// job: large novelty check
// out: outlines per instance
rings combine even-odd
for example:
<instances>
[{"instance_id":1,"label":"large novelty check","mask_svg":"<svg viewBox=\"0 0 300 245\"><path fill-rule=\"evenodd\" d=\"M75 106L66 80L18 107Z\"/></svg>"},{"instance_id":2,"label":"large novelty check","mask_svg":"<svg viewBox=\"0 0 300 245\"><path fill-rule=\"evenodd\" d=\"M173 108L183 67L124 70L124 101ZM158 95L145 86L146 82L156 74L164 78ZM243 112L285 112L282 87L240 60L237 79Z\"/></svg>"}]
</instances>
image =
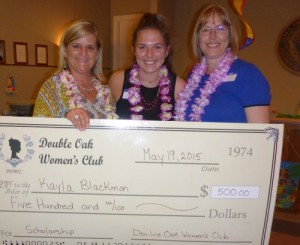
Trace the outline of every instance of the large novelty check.
<instances>
[{"instance_id":1,"label":"large novelty check","mask_svg":"<svg viewBox=\"0 0 300 245\"><path fill-rule=\"evenodd\" d=\"M1 244L8 245L69 245L114 245L203 244L268 244L272 222L281 155L283 126L275 124L236 124L130 121L114 120L92 120L90 128L83 132L76 129L65 119L0 117L0 236Z\"/></svg>"}]
</instances>

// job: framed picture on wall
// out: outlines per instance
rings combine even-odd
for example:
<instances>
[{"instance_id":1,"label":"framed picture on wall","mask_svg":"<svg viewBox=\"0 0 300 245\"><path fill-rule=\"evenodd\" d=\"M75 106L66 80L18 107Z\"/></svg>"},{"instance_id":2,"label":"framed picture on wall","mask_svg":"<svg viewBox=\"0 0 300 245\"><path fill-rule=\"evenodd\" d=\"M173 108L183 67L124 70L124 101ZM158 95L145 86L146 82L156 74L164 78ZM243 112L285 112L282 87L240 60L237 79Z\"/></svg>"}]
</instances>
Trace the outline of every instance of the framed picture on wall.
<instances>
[{"instance_id":1,"label":"framed picture on wall","mask_svg":"<svg viewBox=\"0 0 300 245\"><path fill-rule=\"evenodd\" d=\"M42 65L40 66L44 65L47 66L48 64L48 49L47 45L36 44L35 47L35 53L36 65Z\"/></svg>"},{"instance_id":2,"label":"framed picture on wall","mask_svg":"<svg viewBox=\"0 0 300 245\"><path fill-rule=\"evenodd\" d=\"M15 64L28 64L28 50L27 43L23 42L14 42L14 52Z\"/></svg>"},{"instance_id":3,"label":"framed picture on wall","mask_svg":"<svg viewBox=\"0 0 300 245\"><path fill-rule=\"evenodd\" d=\"M297 18L291 22L286 26L282 32L280 37L278 46L279 50L279 55L283 64L288 70L297 75L300 75L300 65L299 67L300 61L300 18Z\"/></svg>"},{"instance_id":4,"label":"framed picture on wall","mask_svg":"<svg viewBox=\"0 0 300 245\"><path fill-rule=\"evenodd\" d=\"M5 64L6 62L5 47L5 42L4 40L0 40L0 64Z\"/></svg>"}]
</instances>

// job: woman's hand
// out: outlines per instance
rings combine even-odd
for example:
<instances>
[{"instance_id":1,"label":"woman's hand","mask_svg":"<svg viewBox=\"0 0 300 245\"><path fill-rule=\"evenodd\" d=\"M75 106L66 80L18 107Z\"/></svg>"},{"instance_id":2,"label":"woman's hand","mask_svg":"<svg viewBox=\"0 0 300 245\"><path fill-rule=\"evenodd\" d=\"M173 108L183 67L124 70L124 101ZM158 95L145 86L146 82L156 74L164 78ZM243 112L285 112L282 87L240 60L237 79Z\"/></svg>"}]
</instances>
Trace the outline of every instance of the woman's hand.
<instances>
[{"instance_id":1,"label":"woman's hand","mask_svg":"<svg viewBox=\"0 0 300 245\"><path fill-rule=\"evenodd\" d=\"M84 109L80 108L70 110L66 115L66 118L70 120L76 128L80 130L80 131L84 131L89 125L90 121L90 118L88 114Z\"/></svg>"}]
</instances>

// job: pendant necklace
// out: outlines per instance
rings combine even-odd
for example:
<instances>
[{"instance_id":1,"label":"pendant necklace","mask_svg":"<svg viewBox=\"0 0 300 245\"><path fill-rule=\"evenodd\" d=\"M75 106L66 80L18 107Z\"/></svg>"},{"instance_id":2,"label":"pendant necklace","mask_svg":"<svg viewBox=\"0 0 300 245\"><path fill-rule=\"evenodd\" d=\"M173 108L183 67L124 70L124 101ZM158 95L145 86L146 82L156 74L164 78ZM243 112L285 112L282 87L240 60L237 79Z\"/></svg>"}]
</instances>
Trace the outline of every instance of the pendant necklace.
<instances>
[{"instance_id":1,"label":"pendant necklace","mask_svg":"<svg viewBox=\"0 0 300 245\"><path fill-rule=\"evenodd\" d=\"M145 84L150 84L148 85L153 86L151 85L159 80L159 75L158 77L152 80L148 81L145 80L140 77L139 78L142 84L144 83Z\"/></svg>"}]
</instances>

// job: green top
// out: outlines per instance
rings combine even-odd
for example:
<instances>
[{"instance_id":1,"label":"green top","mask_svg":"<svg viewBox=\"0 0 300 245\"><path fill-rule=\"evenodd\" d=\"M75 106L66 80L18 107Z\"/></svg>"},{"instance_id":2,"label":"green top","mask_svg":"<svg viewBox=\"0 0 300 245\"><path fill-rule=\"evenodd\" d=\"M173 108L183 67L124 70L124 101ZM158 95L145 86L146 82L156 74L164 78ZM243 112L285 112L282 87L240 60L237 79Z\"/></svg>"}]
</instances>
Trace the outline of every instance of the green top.
<instances>
[{"instance_id":1,"label":"green top","mask_svg":"<svg viewBox=\"0 0 300 245\"><path fill-rule=\"evenodd\" d=\"M46 80L42 86L38 94L35 104L33 115L35 117L64 118L66 114L70 111L69 106L69 102L71 97L66 94L67 89L66 89L64 84L61 80L59 75L55 75ZM102 85L98 80L96 87L98 92L96 98L94 102L87 100L81 93L80 96L80 103L81 107L87 111L92 119L117 119L118 117L115 112L115 103L112 96L110 89L107 85ZM76 93L80 93L77 89Z\"/></svg>"}]
</instances>

